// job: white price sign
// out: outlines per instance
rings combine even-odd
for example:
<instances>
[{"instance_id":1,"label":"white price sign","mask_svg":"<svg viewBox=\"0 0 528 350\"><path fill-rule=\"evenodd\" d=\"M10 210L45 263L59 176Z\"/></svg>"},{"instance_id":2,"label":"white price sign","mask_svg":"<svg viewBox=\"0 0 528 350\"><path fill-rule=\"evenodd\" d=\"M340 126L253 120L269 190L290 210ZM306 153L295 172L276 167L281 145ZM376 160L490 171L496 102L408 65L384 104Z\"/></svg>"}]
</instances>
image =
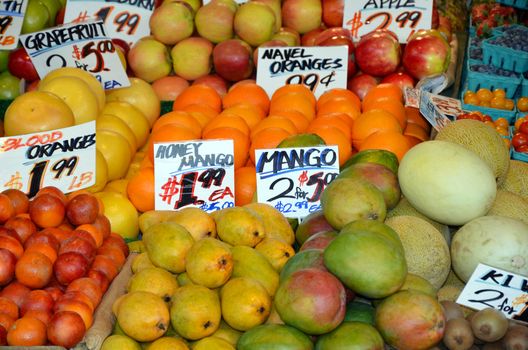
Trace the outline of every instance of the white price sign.
<instances>
[{"instance_id":1,"label":"white price sign","mask_svg":"<svg viewBox=\"0 0 528 350\"><path fill-rule=\"evenodd\" d=\"M141 38L150 34L149 21L155 6L155 0L132 0L118 1L92 0L68 0L65 12L64 23L79 23L84 21L102 19L110 37L122 39L131 46Z\"/></svg>"},{"instance_id":2,"label":"white price sign","mask_svg":"<svg viewBox=\"0 0 528 350\"><path fill-rule=\"evenodd\" d=\"M155 210L176 210L189 206L201 208L206 212L210 212L234 206L234 167L233 140L198 140L179 143L154 143L155 204Z\"/></svg>"},{"instance_id":3,"label":"white price sign","mask_svg":"<svg viewBox=\"0 0 528 350\"><path fill-rule=\"evenodd\" d=\"M13 136L0 138L0 183L0 191L8 189L17 189L23 191L31 197L35 195L41 187L54 186L67 193L91 186L95 183L96 134L95 129L96 123L93 121L66 128L17 136Z\"/></svg>"},{"instance_id":4,"label":"white price sign","mask_svg":"<svg viewBox=\"0 0 528 350\"><path fill-rule=\"evenodd\" d=\"M419 111L428 121L432 125L435 130L439 131L448 124L451 123L451 119L448 118L444 113L444 109L439 108L437 104L433 100L434 95L430 93L425 91L421 91L419 98Z\"/></svg>"},{"instance_id":5,"label":"white price sign","mask_svg":"<svg viewBox=\"0 0 528 350\"><path fill-rule=\"evenodd\" d=\"M51 71L61 67L74 67L82 69L94 75L101 83L106 90L129 86L130 82L110 37L107 35L105 27L102 21L84 22L76 24L71 23L37 32L21 35L20 40L30 57L41 79L45 77Z\"/></svg>"},{"instance_id":6,"label":"white price sign","mask_svg":"<svg viewBox=\"0 0 528 350\"><path fill-rule=\"evenodd\" d=\"M313 212L321 209L320 202L320 196L328 184L339 175L339 159L337 146L316 146L309 147L267 149L256 150L257 197L259 202L270 204L280 211L285 216L291 218L303 218Z\"/></svg>"},{"instance_id":7,"label":"white price sign","mask_svg":"<svg viewBox=\"0 0 528 350\"><path fill-rule=\"evenodd\" d=\"M18 44L18 38L20 34L26 9L27 8L28 0L1 0L0 15L0 50L12 50L16 48Z\"/></svg>"},{"instance_id":8,"label":"white price sign","mask_svg":"<svg viewBox=\"0 0 528 350\"><path fill-rule=\"evenodd\" d=\"M362 36L371 32L377 29L386 29L395 33L398 37L400 42L405 43L409 37L415 32L422 29L431 29L432 25L432 11L433 1L429 0L355 0L353 1L345 1L344 10L343 26L350 30L355 41L359 40Z\"/></svg>"},{"instance_id":9,"label":"white price sign","mask_svg":"<svg viewBox=\"0 0 528 350\"><path fill-rule=\"evenodd\" d=\"M291 84L304 84L318 97L326 91L335 88L346 88L347 80L348 56L348 46L318 46L314 47L280 47L258 48L258 63L256 75L257 84L264 88L270 97L275 90L284 85Z\"/></svg>"},{"instance_id":10,"label":"white price sign","mask_svg":"<svg viewBox=\"0 0 528 350\"><path fill-rule=\"evenodd\" d=\"M479 264L475 270L456 301L457 303L473 309L480 310L490 307L499 310L508 318L521 322L528 323L528 277L506 271L483 264Z\"/></svg>"}]
</instances>

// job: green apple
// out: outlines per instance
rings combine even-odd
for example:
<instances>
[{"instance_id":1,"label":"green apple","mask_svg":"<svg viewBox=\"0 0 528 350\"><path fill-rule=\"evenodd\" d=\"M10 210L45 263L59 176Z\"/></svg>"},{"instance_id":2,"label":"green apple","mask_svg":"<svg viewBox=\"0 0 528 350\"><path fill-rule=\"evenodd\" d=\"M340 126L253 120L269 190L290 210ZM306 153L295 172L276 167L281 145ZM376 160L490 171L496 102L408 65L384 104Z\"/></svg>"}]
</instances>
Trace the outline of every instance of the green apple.
<instances>
[{"instance_id":1,"label":"green apple","mask_svg":"<svg viewBox=\"0 0 528 350\"><path fill-rule=\"evenodd\" d=\"M5 71L0 74L0 100L10 100L20 95L20 79L10 74L9 71Z\"/></svg>"},{"instance_id":2,"label":"green apple","mask_svg":"<svg viewBox=\"0 0 528 350\"><path fill-rule=\"evenodd\" d=\"M62 7L60 0L38 0L41 2L45 5L48 10L49 14L49 18L48 22L47 27L50 27L55 26L55 20L58 12Z\"/></svg>"},{"instance_id":3,"label":"green apple","mask_svg":"<svg viewBox=\"0 0 528 350\"><path fill-rule=\"evenodd\" d=\"M0 50L0 72L3 72L7 70L8 60L9 55L11 51L9 50Z\"/></svg>"},{"instance_id":4,"label":"green apple","mask_svg":"<svg viewBox=\"0 0 528 350\"><path fill-rule=\"evenodd\" d=\"M30 33L42 30L46 28L50 20L50 13L46 5L40 0L30 0L27 6L26 11L23 22L21 33L22 34Z\"/></svg>"}]
</instances>

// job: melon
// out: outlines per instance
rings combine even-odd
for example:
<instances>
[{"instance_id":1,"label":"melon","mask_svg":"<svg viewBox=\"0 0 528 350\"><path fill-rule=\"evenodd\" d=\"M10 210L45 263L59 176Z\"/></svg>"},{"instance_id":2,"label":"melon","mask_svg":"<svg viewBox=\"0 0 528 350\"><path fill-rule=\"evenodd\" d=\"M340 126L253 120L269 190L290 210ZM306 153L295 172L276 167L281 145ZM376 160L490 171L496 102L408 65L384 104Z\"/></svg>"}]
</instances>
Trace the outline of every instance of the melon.
<instances>
[{"instance_id":1,"label":"melon","mask_svg":"<svg viewBox=\"0 0 528 350\"><path fill-rule=\"evenodd\" d=\"M448 286L453 286L457 287L464 288L465 284L465 282L461 280L460 279L453 270L451 267L451 269L443 286L443 287Z\"/></svg>"},{"instance_id":2,"label":"melon","mask_svg":"<svg viewBox=\"0 0 528 350\"><path fill-rule=\"evenodd\" d=\"M518 160L510 160L509 170L503 183L499 185L500 189L506 190L519 195L528 201L528 163L523 162Z\"/></svg>"},{"instance_id":3,"label":"melon","mask_svg":"<svg viewBox=\"0 0 528 350\"><path fill-rule=\"evenodd\" d=\"M474 152L490 166L496 178L497 184L503 183L509 168L510 160L509 150L506 146L500 134L498 134L494 128L477 120L463 119L449 124L440 130L434 140L440 140L452 142L460 145L469 150Z\"/></svg>"},{"instance_id":4,"label":"melon","mask_svg":"<svg viewBox=\"0 0 528 350\"><path fill-rule=\"evenodd\" d=\"M528 199L525 199L519 195L508 191L499 189L497 192L496 198L492 206L487 215L493 215L504 216L520 220L528 224Z\"/></svg>"},{"instance_id":5,"label":"melon","mask_svg":"<svg viewBox=\"0 0 528 350\"><path fill-rule=\"evenodd\" d=\"M409 150L402 159L398 172L398 176L402 193L417 210L435 221L448 225L462 225L473 219L485 215L491 207L495 198L497 186L494 175L489 165L473 152L455 143L444 141L433 140L420 143Z\"/></svg>"},{"instance_id":6,"label":"melon","mask_svg":"<svg viewBox=\"0 0 528 350\"><path fill-rule=\"evenodd\" d=\"M451 248L452 263L454 271L461 280L467 282L478 264L481 263L525 276L528 276L528 225L519 220L502 216L484 216L470 221L459 229L453 237Z\"/></svg>"},{"instance_id":7,"label":"melon","mask_svg":"<svg viewBox=\"0 0 528 350\"><path fill-rule=\"evenodd\" d=\"M412 216L398 216L386 219L385 224L393 229L398 234L403 245L406 260L409 272L421 277L428 281L435 289L439 289L445 281L449 273L451 262L449 248L444 237L436 228L426 221L420 218Z\"/></svg>"}]
</instances>

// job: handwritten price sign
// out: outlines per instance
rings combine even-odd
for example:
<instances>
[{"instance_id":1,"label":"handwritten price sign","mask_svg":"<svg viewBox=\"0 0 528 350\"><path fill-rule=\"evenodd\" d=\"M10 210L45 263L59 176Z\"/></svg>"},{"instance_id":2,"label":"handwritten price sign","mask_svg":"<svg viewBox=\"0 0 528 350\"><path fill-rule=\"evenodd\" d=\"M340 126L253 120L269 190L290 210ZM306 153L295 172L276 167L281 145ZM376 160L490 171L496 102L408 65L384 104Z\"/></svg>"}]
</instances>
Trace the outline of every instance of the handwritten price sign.
<instances>
[{"instance_id":1,"label":"handwritten price sign","mask_svg":"<svg viewBox=\"0 0 528 350\"><path fill-rule=\"evenodd\" d=\"M336 178L339 173L338 150L337 146L320 146L312 147L268 149L256 150L257 191L258 201L272 205L280 211L287 217L294 218L302 218L315 211L320 209L320 197L323 191L330 182Z\"/></svg>"},{"instance_id":2,"label":"handwritten price sign","mask_svg":"<svg viewBox=\"0 0 528 350\"><path fill-rule=\"evenodd\" d=\"M448 124L451 123L451 119L448 118L444 113L446 106L441 107L435 102L440 102L440 99L434 100L434 95L430 93L425 91L421 91L420 93L419 108L420 112L437 131L439 131Z\"/></svg>"},{"instance_id":3,"label":"handwritten price sign","mask_svg":"<svg viewBox=\"0 0 528 350\"><path fill-rule=\"evenodd\" d=\"M359 40L362 36L371 32L377 29L387 29L397 34L400 42L404 43L415 32L421 29L431 29L432 23L432 0L356 0L354 1L345 1L343 26L351 30L354 40Z\"/></svg>"},{"instance_id":4,"label":"handwritten price sign","mask_svg":"<svg viewBox=\"0 0 528 350\"><path fill-rule=\"evenodd\" d=\"M150 34L149 21L151 15L154 9L155 0L129 0L114 2L115 1L92 0L68 0L65 12L64 23L80 23L89 20L94 20L101 19L104 23L108 31L108 35L112 38L118 38L123 40L132 46L139 39Z\"/></svg>"},{"instance_id":5,"label":"handwritten price sign","mask_svg":"<svg viewBox=\"0 0 528 350\"><path fill-rule=\"evenodd\" d=\"M0 192L6 189L18 189L33 197L43 186L54 186L66 193L91 186L95 183L95 156L96 152L95 137L95 121L67 128L18 136L0 138L0 161L2 165L0 169Z\"/></svg>"},{"instance_id":6,"label":"handwritten price sign","mask_svg":"<svg viewBox=\"0 0 528 350\"><path fill-rule=\"evenodd\" d=\"M28 53L41 79L51 71L61 67L76 67L84 70L94 75L101 83L106 90L110 89L129 86L130 83L114 46L106 31L102 21L95 22L85 22L77 24L68 24L61 26L47 29L43 31L22 35L20 39L22 44Z\"/></svg>"},{"instance_id":7,"label":"handwritten price sign","mask_svg":"<svg viewBox=\"0 0 528 350\"><path fill-rule=\"evenodd\" d=\"M528 277L519 275L496 268L482 264L479 264L473 273L468 282L459 296L456 302L476 310L480 310L489 307L499 310L509 318L521 322L528 323Z\"/></svg>"},{"instance_id":8,"label":"handwritten price sign","mask_svg":"<svg viewBox=\"0 0 528 350\"><path fill-rule=\"evenodd\" d=\"M324 92L333 88L346 88L347 80L348 50L348 46L331 46L327 47L290 47L258 48L257 83L265 89L270 97L278 87L288 84L304 84L318 97Z\"/></svg>"},{"instance_id":9,"label":"handwritten price sign","mask_svg":"<svg viewBox=\"0 0 528 350\"><path fill-rule=\"evenodd\" d=\"M27 0L1 0L0 11L0 50L11 50L16 48L18 44L18 38L20 34L26 9L28 2Z\"/></svg>"},{"instance_id":10,"label":"handwritten price sign","mask_svg":"<svg viewBox=\"0 0 528 350\"><path fill-rule=\"evenodd\" d=\"M234 206L234 167L233 140L204 140L181 143L159 143L154 145L155 194L156 192L155 210L177 210L187 206L197 207L209 212Z\"/></svg>"}]
</instances>

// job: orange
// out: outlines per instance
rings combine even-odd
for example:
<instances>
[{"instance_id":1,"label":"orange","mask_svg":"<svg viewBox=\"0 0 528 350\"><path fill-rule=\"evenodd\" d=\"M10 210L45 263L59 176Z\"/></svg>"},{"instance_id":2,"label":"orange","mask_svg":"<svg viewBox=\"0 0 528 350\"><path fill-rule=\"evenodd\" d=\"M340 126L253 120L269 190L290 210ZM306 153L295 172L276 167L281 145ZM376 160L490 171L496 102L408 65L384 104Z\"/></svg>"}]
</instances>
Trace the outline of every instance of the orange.
<instances>
[{"instance_id":1,"label":"orange","mask_svg":"<svg viewBox=\"0 0 528 350\"><path fill-rule=\"evenodd\" d=\"M419 125L421 127L428 132L430 131L431 127L431 126L427 120L420 113L418 108L411 107L407 106L408 107L405 107L407 122L408 124L411 123Z\"/></svg>"},{"instance_id":2,"label":"orange","mask_svg":"<svg viewBox=\"0 0 528 350\"><path fill-rule=\"evenodd\" d=\"M89 233L92 237L96 243L96 247L98 248L103 244L104 236L102 231L97 227L92 224L83 224L76 227L76 230L83 230Z\"/></svg>"},{"instance_id":3,"label":"orange","mask_svg":"<svg viewBox=\"0 0 528 350\"><path fill-rule=\"evenodd\" d=\"M419 139L415 137L409 135L405 135L404 133L405 138L408 140L410 148L411 148L420 143L422 142L424 142Z\"/></svg>"},{"instance_id":4,"label":"orange","mask_svg":"<svg viewBox=\"0 0 528 350\"><path fill-rule=\"evenodd\" d=\"M506 99L505 101L504 108L507 110L513 110L515 106L515 102L511 99Z\"/></svg>"},{"instance_id":5,"label":"orange","mask_svg":"<svg viewBox=\"0 0 528 350\"><path fill-rule=\"evenodd\" d=\"M187 128L193 131L196 135L201 136L202 129L201 125L193 116L188 113L184 111L172 111L162 115L157 119L152 128L151 132L155 132L166 125L171 124L179 125Z\"/></svg>"},{"instance_id":6,"label":"orange","mask_svg":"<svg viewBox=\"0 0 528 350\"><path fill-rule=\"evenodd\" d=\"M257 133L252 136L251 140L251 144L249 150L249 156L254 165L255 163L255 150L260 149L269 149L276 148L282 140L292 135L285 130L280 128L271 127L271 128L262 129Z\"/></svg>"},{"instance_id":7,"label":"orange","mask_svg":"<svg viewBox=\"0 0 528 350\"><path fill-rule=\"evenodd\" d=\"M293 122L297 130L297 133L302 133L306 131L308 127L310 122L301 112L293 110L289 110L291 111L275 111L274 114L270 114L268 117L276 116L280 116L285 117Z\"/></svg>"},{"instance_id":8,"label":"orange","mask_svg":"<svg viewBox=\"0 0 528 350\"><path fill-rule=\"evenodd\" d=\"M507 129L509 127L509 123L508 120L502 117L498 118L494 121L495 126L497 126L502 127Z\"/></svg>"},{"instance_id":9,"label":"orange","mask_svg":"<svg viewBox=\"0 0 528 350\"><path fill-rule=\"evenodd\" d=\"M211 119L203 129L203 133L206 133L212 129L220 127L229 127L237 129L244 133L245 135L249 135L250 131L246 121L242 118L234 114L222 112L219 115Z\"/></svg>"},{"instance_id":10,"label":"orange","mask_svg":"<svg viewBox=\"0 0 528 350\"><path fill-rule=\"evenodd\" d=\"M209 105L203 104L193 103L195 104L189 104L182 108L182 110L188 112L192 114L192 112L197 112L202 114L209 118L209 119L215 117L219 112L215 109Z\"/></svg>"},{"instance_id":11,"label":"orange","mask_svg":"<svg viewBox=\"0 0 528 350\"><path fill-rule=\"evenodd\" d=\"M292 135L297 134L297 129L294 123L290 120L288 118L276 115L272 115L261 120L251 131L251 137L257 133L261 130L272 127L280 128L286 130Z\"/></svg>"},{"instance_id":12,"label":"orange","mask_svg":"<svg viewBox=\"0 0 528 350\"><path fill-rule=\"evenodd\" d=\"M228 89L228 91L237 87L241 85L250 84L256 84L256 80L251 78L247 78L249 79L244 79L233 83Z\"/></svg>"},{"instance_id":13,"label":"orange","mask_svg":"<svg viewBox=\"0 0 528 350\"><path fill-rule=\"evenodd\" d=\"M223 109L228 108L241 103L248 103L257 106L266 114L267 114L269 110L270 100L268 95L264 89L255 83L248 82L248 83L243 84L232 87L223 98L222 101Z\"/></svg>"},{"instance_id":14,"label":"orange","mask_svg":"<svg viewBox=\"0 0 528 350\"><path fill-rule=\"evenodd\" d=\"M387 131L380 131L370 135L362 143L358 150L361 151L368 149L380 149L387 150L393 152L398 157L399 162L410 148L411 146L407 137L400 133L400 132L389 130Z\"/></svg>"},{"instance_id":15,"label":"orange","mask_svg":"<svg viewBox=\"0 0 528 350\"><path fill-rule=\"evenodd\" d=\"M402 129L398 121L392 114L386 111L378 109L374 109L363 113L355 122L352 131L352 140L353 146L358 150L361 144L367 137L376 132L389 130L402 133Z\"/></svg>"},{"instance_id":16,"label":"orange","mask_svg":"<svg viewBox=\"0 0 528 350\"><path fill-rule=\"evenodd\" d=\"M256 171L254 166L245 166L235 170L235 206L242 206L246 204L251 203L254 195L256 191Z\"/></svg>"},{"instance_id":17,"label":"orange","mask_svg":"<svg viewBox=\"0 0 528 350\"><path fill-rule=\"evenodd\" d=\"M361 102L358 96L353 92L347 89L343 88L334 88L323 93L318 99L316 105L318 111L322 106L328 102L337 100L338 99L345 99L355 103L358 109L361 109Z\"/></svg>"},{"instance_id":18,"label":"orange","mask_svg":"<svg viewBox=\"0 0 528 350\"><path fill-rule=\"evenodd\" d=\"M493 94L490 90L485 88L480 88L476 93L477 98L478 96L479 101L483 102L489 102L493 98Z\"/></svg>"},{"instance_id":19,"label":"orange","mask_svg":"<svg viewBox=\"0 0 528 350\"><path fill-rule=\"evenodd\" d=\"M30 316L20 318L14 322L12 326L9 329L7 335L7 343L11 346L41 346L46 344L47 337L46 330L46 325L40 320Z\"/></svg>"},{"instance_id":20,"label":"orange","mask_svg":"<svg viewBox=\"0 0 528 350\"><path fill-rule=\"evenodd\" d=\"M363 110L364 113L373 109L379 109L387 111L393 115L399 122L402 129L406 129L405 128L407 124L407 119L405 107L400 101L390 100L380 100L372 104L366 105Z\"/></svg>"},{"instance_id":21,"label":"orange","mask_svg":"<svg viewBox=\"0 0 528 350\"><path fill-rule=\"evenodd\" d=\"M325 141L326 145L337 145L339 154L339 165L343 165L350 157L352 153L352 145L350 139L343 133L338 129L332 126L319 126L312 131L319 136Z\"/></svg>"},{"instance_id":22,"label":"orange","mask_svg":"<svg viewBox=\"0 0 528 350\"><path fill-rule=\"evenodd\" d=\"M498 88L497 88L493 90L493 93L492 91L494 97L501 97L505 98L506 97L506 93L504 89Z\"/></svg>"},{"instance_id":23,"label":"orange","mask_svg":"<svg viewBox=\"0 0 528 350\"><path fill-rule=\"evenodd\" d=\"M315 105L312 101L306 94L298 92L294 92L290 93L283 93L277 97L276 97L271 100L269 113L274 114L279 111L290 111L292 110L300 112L309 120L312 120L315 116ZM290 84L285 86L291 86Z\"/></svg>"},{"instance_id":24,"label":"orange","mask_svg":"<svg viewBox=\"0 0 528 350\"><path fill-rule=\"evenodd\" d=\"M41 242L36 242L28 247L25 251L26 252L30 252L35 251L40 253L44 255L50 260L52 264L56 261L57 257L57 251L54 247L49 244Z\"/></svg>"},{"instance_id":25,"label":"orange","mask_svg":"<svg viewBox=\"0 0 528 350\"><path fill-rule=\"evenodd\" d=\"M525 97L520 97L517 101L517 107L520 112L527 112L528 110L528 97L524 96Z\"/></svg>"},{"instance_id":26,"label":"orange","mask_svg":"<svg viewBox=\"0 0 528 350\"><path fill-rule=\"evenodd\" d=\"M251 129L262 119L267 115L258 107L254 105L247 103L241 103L236 105L229 107L223 110L222 113L229 114L237 115L245 120L249 128Z\"/></svg>"},{"instance_id":27,"label":"orange","mask_svg":"<svg viewBox=\"0 0 528 350\"><path fill-rule=\"evenodd\" d=\"M528 121L528 115L524 115L526 116L520 117L515 121L514 128L515 131L519 130L520 126L523 122Z\"/></svg>"},{"instance_id":28,"label":"orange","mask_svg":"<svg viewBox=\"0 0 528 350\"><path fill-rule=\"evenodd\" d=\"M477 95L469 95L466 97L464 97L464 102L465 104L478 105L479 101L479 97L478 99Z\"/></svg>"},{"instance_id":29,"label":"orange","mask_svg":"<svg viewBox=\"0 0 528 350\"><path fill-rule=\"evenodd\" d=\"M154 143L168 142L187 141L198 139L200 135L196 135L191 129L181 126L174 124L169 124L152 133L148 141L147 152L147 157L152 163L154 158L153 152L154 148Z\"/></svg>"},{"instance_id":30,"label":"orange","mask_svg":"<svg viewBox=\"0 0 528 350\"><path fill-rule=\"evenodd\" d=\"M403 103L403 93L399 86L395 84L389 83L382 83L370 89L369 92L365 96L362 102L363 106L377 100L384 99L391 99L396 100Z\"/></svg>"},{"instance_id":31,"label":"orange","mask_svg":"<svg viewBox=\"0 0 528 350\"><path fill-rule=\"evenodd\" d=\"M271 103L278 98L284 95L292 93L299 93L303 95L310 100L311 105L315 108L317 102L315 96L311 90L306 86L302 84L287 84L289 85L284 85L275 90L271 97Z\"/></svg>"},{"instance_id":32,"label":"orange","mask_svg":"<svg viewBox=\"0 0 528 350\"><path fill-rule=\"evenodd\" d=\"M212 107L215 111L220 112L222 107L222 100L220 96L217 91L213 88L207 85L201 84L198 84L190 86L181 92L176 98L173 103L173 110L179 110L183 109L187 106L193 104L204 104Z\"/></svg>"},{"instance_id":33,"label":"orange","mask_svg":"<svg viewBox=\"0 0 528 350\"><path fill-rule=\"evenodd\" d=\"M428 132L421 127L415 124L409 123L406 127L403 132L404 135L414 137L421 141L424 141L429 140L429 136Z\"/></svg>"},{"instance_id":34,"label":"orange","mask_svg":"<svg viewBox=\"0 0 528 350\"><path fill-rule=\"evenodd\" d=\"M361 113L360 109L357 107L355 102L345 99L337 99L330 103L326 103L319 108L317 112L317 116L320 116L332 114L345 114L349 116L353 120L357 119Z\"/></svg>"},{"instance_id":35,"label":"orange","mask_svg":"<svg viewBox=\"0 0 528 350\"><path fill-rule=\"evenodd\" d=\"M217 127L219 128L212 129L207 132L203 134L203 139L229 139L233 140L234 158L234 165L235 169L242 167L246 162L248 157L248 153L250 142L249 137L241 131L237 129L229 127Z\"/></svg>"},{"instance_id":36,"label":"orange","mask_svg":"<svg viewBox=\"0 0 528 350\"><path fill-rule=\"evenodd\" d=\"M309 132L313 132L313 130L319 128L319 127L330 126L334 127L338 129L350 139L351 137L351 128L342 118L337 115L322 115L324 116L317 117L311 122L307 130ZM345 117L349 120L351 118Z\"/></svg>"}]
</instances>

